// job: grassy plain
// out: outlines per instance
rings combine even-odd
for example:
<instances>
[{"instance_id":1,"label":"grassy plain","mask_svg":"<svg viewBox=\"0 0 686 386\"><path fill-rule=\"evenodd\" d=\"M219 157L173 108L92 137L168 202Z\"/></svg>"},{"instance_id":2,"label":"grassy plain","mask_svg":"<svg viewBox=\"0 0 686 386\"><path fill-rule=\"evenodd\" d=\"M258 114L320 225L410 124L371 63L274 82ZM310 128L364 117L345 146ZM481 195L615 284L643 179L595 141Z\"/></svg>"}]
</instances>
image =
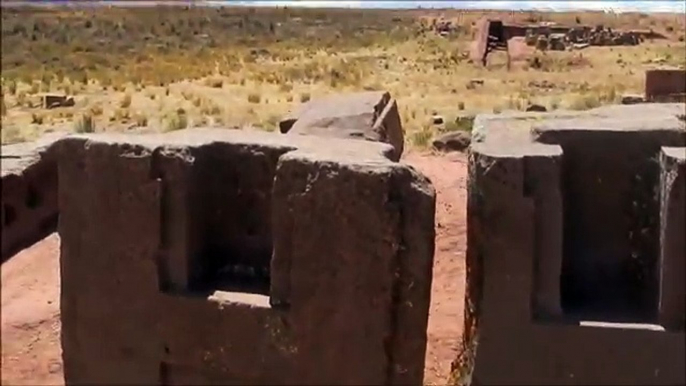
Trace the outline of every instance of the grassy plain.
<instances>
[{"instance_id":1,"label":"grassy plain","mask_svg":"<svg viewBox=\"0 0 686 386\"><path fill-rule=\"evenodd\" d=\"M349 10L285 8L192 8L174 7L140 8L101 7L97 8L2 8L2 144L30 140L47 131L124 131L134 128L155 131L210 125L233 127L255 126L274 131L280 118L299 103L330 92L379 89L389 90L398 101L409 146L424 147L436 132L430 118L436 113L450 121L459 114L523 109L532 102L554 109L584 109L615 102L625 93L642 93L645 70L659 65L686 66L686 19L680 14L606 14L598 12L571 13L462 11L454 10ZM669 39L649 41L634 47L592 47L579 51L535 53L507 68L504 54L497 53L486 69L468 61L468 54L476 20L485 15L523 23L553 21L565 24L601 24L617 29L653 29ZM39 95L46 92L73 95L77 104L71 108L42 109ZM445 38L423 28L436 18L450 19L460 27ZM530 63L537 56L543 66L534 69ZM472 88L470 80L484 80L483 84Z\"/></svg>"}]
</instances>

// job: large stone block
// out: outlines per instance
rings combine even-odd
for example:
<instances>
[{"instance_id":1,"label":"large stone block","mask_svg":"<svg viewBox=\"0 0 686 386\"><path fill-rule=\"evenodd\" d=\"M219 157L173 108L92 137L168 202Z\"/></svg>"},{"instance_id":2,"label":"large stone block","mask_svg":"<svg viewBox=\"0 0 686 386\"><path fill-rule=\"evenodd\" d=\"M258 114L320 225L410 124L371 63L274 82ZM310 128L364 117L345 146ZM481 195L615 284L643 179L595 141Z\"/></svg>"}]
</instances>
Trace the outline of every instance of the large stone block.
<instances>
[{"instance_id":1,"label":"large stone block","mask_svg":"<svg viewBox=\"0 0 686 386\"><path fill-rule=\"evenodd\" d=\"M686 70L682 69L654 69L646 71L645 90L645 96L648 101L669 101L676 98L686 98Z\"/></svg>"},{"instance_id":2,"label":"large stone block","mask_svg":"<svg viewBox=\"0 0 686 386\"><path fill-rule=\"evenodd\" d=\"M686 147L663 147L660 156L660 264L659 319L661 324L669 328L679 330L686 330Z\"/></svg>"},{"instance_id":3,"label":"large stone block","mask_svg":"<svg viewBox=\"0 0 686 386\"><path fill-rule=\"evenodd\" d=\"M35 142L29 142L2 146L2 260L4 261L20 250L35 243L55 231L57 224L58 211L57 202L57 164L53 152L49 146L64 134L52 133L41 138Z\"/></svg>"},{"instance_id":4,"label":"large stone block","mask_svg":"<svg viewBox=\"0 0 686 386\"><path fill-rule=\"evenodd\" d=\"M243 131L194 129L165 135L124 136L100 135L70 137L56 144L60 165L60 234L62 242L62 339L66 384L422 384L434 243L435 194L429 181L408 166L389 161L390 145L312 136L285 136Z\"/></svg>"},{"instance_id":5,"label":"large stone block","mask_svg":"<svg viewBox=\"0 0 686 386\"><path fill-rule=\"evenodd\" d=\"M465 333L454 372L459 384L493 385L504 384L683 384L686 380L683 368L686 352L683 316L684 286L684 191L683 168L686 157L686 127L674 114L663 114L672 107L637 105L555 117L545 116L532 119L528 127L522 126L522 118L477 118L481 135L471 152L468 210L467 287L465 303Z\"/></svg>"},{"instance_id":6,"label":"large stone block","mask_svg":"<svg viewBox=\"0 0 686 386\"><path fill-rule=\"evenodd\" d=\"M283 120L280 125L282 133L295 134L304 134L330 137L359 139L389 143L395 148L391 159L395 161L400 159L404 146L404 136L397 104L388 92L374 91L353 93L336 94L307 102Z\"/></svg>"}]
</instances>

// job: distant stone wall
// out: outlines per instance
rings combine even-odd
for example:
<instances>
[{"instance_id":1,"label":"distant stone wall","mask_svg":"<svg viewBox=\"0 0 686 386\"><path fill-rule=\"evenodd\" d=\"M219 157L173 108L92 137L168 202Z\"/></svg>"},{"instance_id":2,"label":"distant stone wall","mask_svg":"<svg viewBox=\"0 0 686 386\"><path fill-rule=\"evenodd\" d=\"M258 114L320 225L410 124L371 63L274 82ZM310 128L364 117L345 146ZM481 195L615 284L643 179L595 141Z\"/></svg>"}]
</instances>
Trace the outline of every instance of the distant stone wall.
<instances>
[{"instance_id":1,"label":"distant stone wall","mask_svg":"<svg viewBox=\"0 0 686 386\"><path fill-rule=\"evenodd\" d=\"M98 135L69 137L54 144L59 161L62 344L66 384L413 384L422 385L434 244L435 193L429 181L411 168L389 160L395 150L390 145L362 141L229 130L196 129L161 135Z\"/></svg>"},{"instance_id":2,"label":"distant stone wall","mask_svg":"<svg viewBox=\"0 0 686 386\"><path fill-rule=\"evenodd\" d=\"M525 117L477 118L478 142L472 144L468 205L467 297L465 301L465 337L454 369L458 384L490 385L507 384L683 384L686 380L682 365L686 360L686 325L684 318L686 248L684 244L685 224L686 127L676 116L680 105L619 106L561 117L535 114L528 129L521 126Z\"/></svg>"},{"instance_id":3,"label":"distant stone wall","mask_svg":"<svg viewBox=\"0 0 686 386\"><path fill-rule=\"evenodd\" d=\"M3 146L1 151L2 177L2 260L4 261L20 250L35 243L56 230L58 213L57 196L57 162L49 146L63 134L50 134L34 142Z\"/></svg>"}]
</instances>

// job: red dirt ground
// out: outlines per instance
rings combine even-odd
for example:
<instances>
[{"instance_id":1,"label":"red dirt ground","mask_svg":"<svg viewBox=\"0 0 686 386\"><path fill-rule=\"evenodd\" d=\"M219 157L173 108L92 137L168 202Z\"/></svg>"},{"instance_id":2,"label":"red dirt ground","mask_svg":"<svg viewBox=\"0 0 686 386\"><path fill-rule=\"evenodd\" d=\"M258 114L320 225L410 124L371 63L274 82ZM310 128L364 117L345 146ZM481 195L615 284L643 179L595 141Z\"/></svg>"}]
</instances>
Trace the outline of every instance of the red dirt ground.
<instances>
[{"instance_id":1,"label":"red dirt ground","mask_svg":"<svg viewBox=\"0 0 686 386\"><path fill-rule=\"evenodd\" d=\"M1 266L2 291L1 295L2 385L63 385L60 339L59 298L59 237L53 234L41 242L13 257ZM432 301L429 320L425 378L425 385L446 385L450 369L450 365L456 354L456 347L462 330L466 236L466 179L467 175L466 156L457 153L441 156L413 153L405 156L403 161L412 165L431 179L437 191L436 236L436 249L433 276Z\"/></svg>"}]
</instances>

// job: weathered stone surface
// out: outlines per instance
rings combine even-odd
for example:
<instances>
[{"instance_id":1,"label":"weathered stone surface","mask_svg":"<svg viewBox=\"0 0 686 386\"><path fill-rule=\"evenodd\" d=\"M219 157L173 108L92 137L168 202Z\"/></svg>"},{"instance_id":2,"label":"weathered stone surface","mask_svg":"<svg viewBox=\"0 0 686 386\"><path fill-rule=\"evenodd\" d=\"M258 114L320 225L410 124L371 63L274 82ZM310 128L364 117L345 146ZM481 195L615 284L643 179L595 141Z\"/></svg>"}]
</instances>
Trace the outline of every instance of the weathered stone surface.
<instances>
[{"instance_id":1,"label":"weathered stone surface","mask_svg":"<svg viewBox=\"0 0 686 386\"><path fill-rule=\"evenodd\" d=\"M436 149L442 151L462 151L468 148L470 144L471 140L471 135L469 132L461 131L457 131L455 132L451 132L440 135L432 142L432 146Z\"/></svg>"},{"instance_id":2,"label":"weathered stone surface","mask_svg":"<svg viewBox=\"0 0 686 386\"><path fill-rule=\"evenodd\" d=\"M53 153L50 149L50 145L57 139L64 135L60 133L51 133L34 142L21 143L3 146L1 151L2 165L2 260L4 261L20 250L40 240L54 231L56 227L58 214L57 201L57 164Z\"/></svg>"},{"instance_id":3,"label":"weathered stone surface","mask_svg":"<svg viewBox=\"0 0 686 386\"><path fill-rule=\"evenodd\" d=\"M300 114L300 110L295 110L290 112L284 117L282 119L279 123L279 128L281 133L284 134L288 132L292 127L297 120ZM300 107L302 108L306 108L307 104Z\"/></svg>"},{"instance_id":4,"label":"weathered stone surface","mask_svg":"<svg viewBox=\"0 0 686 386\"><path fill-rule=\"evenodd\" d=\"M468 211L467 290L465 304L465 332L455 370L455 377L481 385L512 384L683 384L686 380L682 365L686 357L686 340L683 321L684 284L683 201L682 159L686 158L686 128L675 115L676 105L611 106L586 112L477 117L474 127L480 138L471 148ZM512 351L511 347L526 347L525 351Z\"/></svg>"},{"instance_id":5,"label":"weathered stone surface","mask_svg":"<svg viewBox=\"0 0 686 386\"><path fill-rule=\"evenodd\" d=\"M626 94L622 96L621 100L621 104L625 105L629 105L643 103L645 102L645 99L643 95Z\"/></svg>"},{"instance_id":6,"label":"weathered stone surface","mask_svg":"<svg viewBox=\"0 0 686 386\"><path fill-rule=\"evenodd\" d=\"M667 101L672 98L686 97L686 70L682 69L654 69L646 71L645 90L645 96L648 101Z\"/></svg>"},{"instance_id":7,"label":"weathered stone surface","mask_svg":"<svg viewBox=\"0 0 686 386\"><path fill-rule=\"evenodd\" d=\"M507 143L514 147L530 145L531 139L531 130L534 126L543 124L550 121L574 119L620 119L626 121L644 121L653 117L668 119L684 114L684 105L679 103L652 103L636 105L610 105L584 111L569 111L561 110L545 113L523 112L504 112L500 114L478 114L473 124L472 137L472 142L486 142Z\"/></svg>"},{"instance_id":8,"label":"weathered stone surface","mask_svg":"<svg viewBox=\"0 0 686 386\"><path fill-rule=\"evenodd\" d=\"M356 93L337 94L310 101L296 111L297 118L287 133L291 134L324 136L329 137L359 139L389 143L395 148L392 160L396 161L400 159L404 146L404 136L396 101L386 92L369 91ZM285 129L294 117L290 115L284 122Z\"/></svg>"},{"instance_id":9,"label":"weathered stone surface","mask_svg":"<svg viewBox=\"0 0 686 386\"><path fill-rule=\"evenodd\" d=\"M43 108L48 109L56 108L61 107L71 107L75 105L74 97L69 97L65 95L46 94L41 96Z\"/></svg>"},{"instance_id":10,"label":"weathered stone surface","mask_svg":"<svg viewBox=\"0 0 686 386\"><path fill-rule=\"evenodd\" d=\"M55 144L60 162L60 234L62 242L62 339L66 383L149 384L422 384L434 243L435 194L429 182L410 167L388 160L393 148L386 144L310 136L285 136L245 131L196 129L163 135L95 135L70 137Z\"/></svg>"},{"instance_id":11,"label":"weathered stone surface","mask_svg":"<svg viewBox=\"0 0 686 386\"><path fill-rule=\"evenodd\" d=\"M529 112L545 112L547 111L546 107L538 104L532 104L528 106L527 105L526 111Z\"/></svg>"},{"instance_id":12,"label":"weathered stone surface","mask_svg":"<svg viewBox=\"0 0 686 386\"><path fill-rule=\"evenodd\" d=\"M659 320L662 325L671 330L682 331L686 330L686 202L686 147L663 147L660 156L660 250L659 254L661 262L659 304Z\"/></svg>"},{"instance_id":13,"label":"weathered stone surface","mask_svg":"<svg viewBox=\"0 0 686 386\"><path fill-rule=\"evenodd\" d=\"M575 308L571 303L585 304L596 312L624 312L610 307L639 307L634 311L649 319L651 311L656 309L658 266L657 256L659 212L659 199L650 192L659 184L659 165L651 160L658 156L662 146L680 146L686 143L686 132L675 118L658 118L638 120L608 119L564 120L548 123L534 129L534 134L539 142L558 144L563 147L566 164L563 190L565 197L565 236L569 241L566 248L567 262L563 274L563 281L569 279L568 294L570 308ZM626 297L620 293L636 290L642 295L636 297Z\"/></svg>"}]
</instances>

